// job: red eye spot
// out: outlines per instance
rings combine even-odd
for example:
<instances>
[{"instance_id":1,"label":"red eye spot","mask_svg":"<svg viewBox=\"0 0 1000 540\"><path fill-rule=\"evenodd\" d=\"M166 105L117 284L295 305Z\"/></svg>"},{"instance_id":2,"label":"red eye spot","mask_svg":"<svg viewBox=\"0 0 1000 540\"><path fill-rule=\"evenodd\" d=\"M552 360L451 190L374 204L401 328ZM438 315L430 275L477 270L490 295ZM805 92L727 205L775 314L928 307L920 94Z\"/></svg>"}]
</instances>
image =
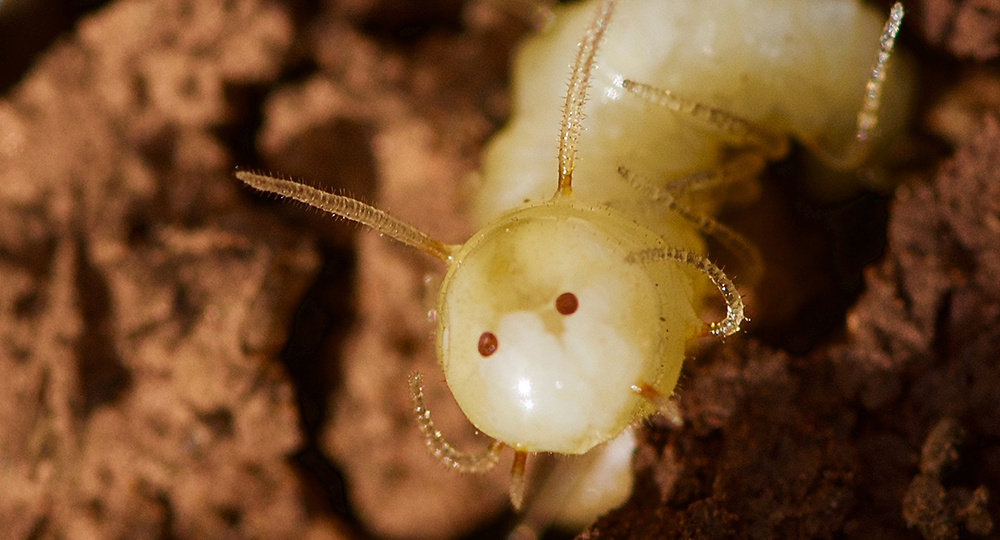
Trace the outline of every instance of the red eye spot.
<instances>
[{"instance_id":1,"label":"red eye spot","mask_svg":"<svg viewBox=\"0 0 1000 540\"><path fill-rule=\"evenodd\" d=\"M479 353L484 357L487 357L495 353L498 347L498 341L496 336L489 332L485 332L479 337L478 348Z\"/></svg>"},{"instance_id":2,"label":"red eye spot","mask_svg":"<svg viewBox=\"0 0 1000 540\"><path fill-rule=\"evenodd\" d=\"M557 297L555 305L558 312L564 315L570 315L576 312L579 306L578 298L572 292L566 292Z\"/></svg>"}]
</instances>

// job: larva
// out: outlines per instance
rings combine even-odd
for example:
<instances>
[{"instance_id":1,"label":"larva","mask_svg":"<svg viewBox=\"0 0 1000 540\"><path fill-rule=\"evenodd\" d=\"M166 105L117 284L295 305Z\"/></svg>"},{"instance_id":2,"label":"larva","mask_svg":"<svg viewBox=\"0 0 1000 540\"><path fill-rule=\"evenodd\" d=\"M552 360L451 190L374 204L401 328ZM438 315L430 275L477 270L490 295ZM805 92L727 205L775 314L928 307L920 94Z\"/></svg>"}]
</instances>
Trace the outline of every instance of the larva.
<instances>
[{"instance_id":1,"label":"larva","mask_svg":"<svg viewBox=\"0 0 1000 540\"><path fill-rule=\"evenodd\" d=\"M651 39L670 32L642 27L652 21L683 21L706 12L674 13L662 10L681 1L623 0L617 24L630 30L605 37L615 2L604 0L584 31L571 11L559 17L551 36L583 35L560 121L547 122L552 113L534 114L552 92L543 88L563 70L552 67L572 55L527 45L522 60L539 71L521 67L515 119L489 152L475 212L485 226L462 246L444 244L370 206L286 180L248 172L237 175L256 189L290 197L368 226L441 259L448 267L438 298L436 338L440 365L457 402L472 423L496 441L482 452L470 454L452 448L435 428L423 403L419 376L410 380L420 425L435 455L454 469L473 473L494 466L504 445L515 449L510 498L518 506L524 489L524 466L529 452L582 454L622 433L629 425L659 409L676 414L669 399L678 378L687 341L706 327L696 315L706 295L717 289L726 302L727 316L707 326L707 332L724 337L738 331L743 319L741 298L729 278L704 255L701 234L709 233L738 248L745 243L708 217L726 197L724 188L752 181L765 161L784 154L789 134L816 148L838 135L843 111L862 111L858 123L864 136L875 118L883 71L901 15L898 8L880 38L880 20L847 1L812 2L809 9L763 2L786 17L776 34L751 39L764 59L787 47L788 60L768 71L750 61L733 75L733 81L722 87L670 78L678 52ZM810 46L791 38L803 29L801 18L830 16L831 12L850 22L845 28L875 30L853 58L826 54L828 45L811 34ZM706 37L696 31L692 40L667 39L670 46L693 41L708 58L734 52L722 46L729 27L721 24ZM861 82L856 89L838 77L817 81L809 74L843 64ZM745 25L748 5L720 2L713 7ZM561 127L557 153L539 137L545 123ZM846 145L843 162L856 163L867 144ZM810 90L777 91L798 84L820 93L813 101L801 98ZM860 97L866 80L874 82L864 106ZM869 68L880 43L882 47L874 76ZM678 62L677 71L693 73L693 65ZM655 64L635 63L635 57L653 57ZM636 54L659 47L669 54ZM709 70L713 63L702 58L698 69ZM610 59L594 63L598 50ZM549 147L545 159L530 158ZM581 138L585 115L589 133Z\"/></svg>"}]
</instances>

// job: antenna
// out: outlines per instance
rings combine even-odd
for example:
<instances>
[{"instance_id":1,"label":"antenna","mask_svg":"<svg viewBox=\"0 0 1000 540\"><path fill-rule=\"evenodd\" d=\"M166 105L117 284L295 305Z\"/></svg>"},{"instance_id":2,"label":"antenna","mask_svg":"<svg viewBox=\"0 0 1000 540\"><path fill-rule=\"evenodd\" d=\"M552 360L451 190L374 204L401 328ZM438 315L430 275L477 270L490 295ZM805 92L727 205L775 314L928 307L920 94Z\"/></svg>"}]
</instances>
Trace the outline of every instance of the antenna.
<instances>
[{"instance_id":1,"label":"antenna","mask_svg":"<svg viewBox=\"0 0 1000 540\"><path fill-rule=\"evenodd\" d=\"M556 196L566 196L572 193L572 176L580 133L582 129L583 107L587 99L587 93L591 84L595 58L599 44L604 35L614 7L615 0L605 0L600 6L597 17L591 22L579 47L569 83L565 102L563 108L563 119L560 134L560 146L558 155L559 167L559 178Z\"/></svg>"}]
</instances>

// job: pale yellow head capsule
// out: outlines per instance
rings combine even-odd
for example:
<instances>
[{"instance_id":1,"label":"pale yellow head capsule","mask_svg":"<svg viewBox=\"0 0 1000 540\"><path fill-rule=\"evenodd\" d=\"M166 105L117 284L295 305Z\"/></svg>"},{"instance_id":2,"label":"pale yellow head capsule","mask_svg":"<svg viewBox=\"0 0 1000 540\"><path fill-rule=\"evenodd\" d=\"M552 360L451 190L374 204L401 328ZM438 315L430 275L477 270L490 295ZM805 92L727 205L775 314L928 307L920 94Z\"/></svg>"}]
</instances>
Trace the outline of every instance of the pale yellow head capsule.
<instances>
[{"instance_id":1,"label":"pale yellow head capsule","mask_svg":"<svg viewBox=\"0 0 1000 540\"><path fill-rule=\"evenodd\" d=\"M437 340L441 365L454 397L471 422L483 432L519 450L578 454L618 435L631 423L650 412L649 404L630 389L641 380L669 392L676 381L684 354L685 340L701 326L693 311L691 280L676 263L644 264L630 260L630 254L666 245L658 235L607 208L590 206L570 198L557 198L549 202L505 213L469 240L453 256L439 296Z\"/></svg>"}]
</instances>

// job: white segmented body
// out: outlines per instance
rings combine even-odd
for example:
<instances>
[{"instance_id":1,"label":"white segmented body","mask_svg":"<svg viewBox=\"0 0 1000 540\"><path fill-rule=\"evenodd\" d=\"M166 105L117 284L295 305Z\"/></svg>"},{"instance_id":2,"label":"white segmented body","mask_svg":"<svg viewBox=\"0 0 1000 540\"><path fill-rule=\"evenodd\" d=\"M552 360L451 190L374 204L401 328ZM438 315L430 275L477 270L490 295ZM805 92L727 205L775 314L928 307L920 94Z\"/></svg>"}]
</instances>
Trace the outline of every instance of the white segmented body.
<instances>
[{"instance_id":1,"label":"white segmented body","mask_svg":"<svg viewBox=\"0 0 1000 540\"><path fill-rule=\"evenodd\" d=\"M615 170L622 164L661 184L719 166L733 141L727 135L692 119L689 115L651 106L622 89L623 79L639 81L746 118L777 135L813 140L833 153L845 147L855 132L855 123L877 53L886 14L855 0L629 0L620 2L601 48L588 103L584 108L585 130L579 144L574 190L582 200L610 203L655 227L675 227L676 218L646 217L642 197L623 183ZM539 201L549 198L558 145L551 126L560 124L559 104L565 92L566 67L594 10L594 0L561 8L548 31L525 42L515 63L512 119L487 147L481 174L482 182L475 187L475 215L481 224L526 200ZM896 63L887 80L880 119L880 133L898 133L908 107L910 75ZM703 198L693 201L710 213L717 200Z\"/></svg>"}]
</instances>

